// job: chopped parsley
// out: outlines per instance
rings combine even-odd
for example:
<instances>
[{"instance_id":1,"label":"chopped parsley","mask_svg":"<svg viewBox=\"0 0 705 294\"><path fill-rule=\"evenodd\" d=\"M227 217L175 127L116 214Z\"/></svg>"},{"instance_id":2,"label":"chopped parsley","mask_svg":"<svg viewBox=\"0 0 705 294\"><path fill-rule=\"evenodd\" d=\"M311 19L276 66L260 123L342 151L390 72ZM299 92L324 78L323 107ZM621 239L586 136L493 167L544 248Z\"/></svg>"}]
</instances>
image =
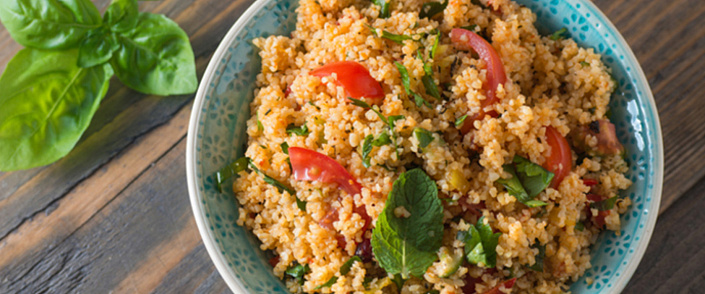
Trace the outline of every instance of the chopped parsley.
<instances>
[{"instance_id":1,"label":"chopped parsley","mask_svg":"<svg viewBox=\"0 0 705 294\"><path fill-rule=\"evenodd\" d=\"M563 28L555 32L549 37L550 39L555 41L558 40L565 38L567 33L567 28Z\"/></svg>"},{"instance_id":2,"label":"chopped parsley","mask_svg":"<svg viewBox=\"0 0 705 294\"><path fill-rule=\"evenodd\" d=\"M488 224L484 224L484 216L479 219L475 225L471 225L469 230L465 234L461 234L461 238L464 238L465 246L464 250L466 259L469 263L488 268L494 268L496 265L496 247L501 233L493 233L492 229Z\"/></svg>"},{"instance_id":3,"label":"chopped parsley","mask_svg":"<svg viewBox=\"0 0 705 294\"><path fill-rule=\"evenodd\" d=\"M371 107L369 104L361 100L348 97L348 98L352 103L354 105L365 109L369 109L376 113L382 122L386 124L391 135L391 141L389 135L383 137L381 134L378 139L373 141L373 144L375 141L379 144L389 141L393 144L396 153L398 158L399 154L398 147L396 141L397 136L394 130L396 121L406 118L402 115L395 115L387 117L385 116L376 108ZM383 145L374 145L377 146L381 146Z\"/></svg>"},{"instance_id":4,"label":"chopped parsley","mask_svg":"<svg viewBox=\"0 0 705 294\"><path fill-rule=\"evenodd\" d=\"M286 133L290 135L293 134L300 136L307 136L310 132L310 131L306 125L307 124L305 124L301 126L296 126L293 122L286 127Z\"/></svg>"},{"instance_id":5,"label":"chopped parsley","mask_svg":"<svg viewBox=\"0 0 705 294\"><path fill-rule=\"evenodd\" d=\"M535 207L547 205L544 201L533 200L538 194L549 186L554 176L554 174L546 170L542 167L529 161L528 159L516 155L511 163L503 166L504 170L512 176L507 179L498 179L497 182L503 185L512 196L516 197L518 201L530 207Z\"/></svg>"},{"instance_id":6,"label":"chopped parsley","mask_svg":"<svg viewBox=\"0 0 705 294\"><path fill-rule=\"evenodd\" d=\"M410 79L408 71L406 67L402 64L396 61L394 62L401 76L402 84L404 88L406 93L414 98L414 101L418 108L424 105L430 108L430 104L425 100L417 93L411 90L410 83Z\"/></svg>"},{"instance_id":7,"label":"chopped parsley","mask_svg":"<svg viewBox=\"0 0 705 294\"><path fill-rule=\"evenodd\" d=\"M419 14L420 19L421 18L428 18L432 17L441 12L446 8L448 4L448 0L446 0L442 2L430 2L424 3Z\"/></svg>"},{"instance_id":8,"label":"chopped parsley","mask_svg":"<svg viewBox=\"0 0 705 294\"><path fill-rule=\"evenodd\" d=\"M373 147L372 143L374 139L374 136L370 134L365 137L362 147L362 151L363 165L366 169L370 167L370 159L369 157Z\"/></svg>"}]
</instances>

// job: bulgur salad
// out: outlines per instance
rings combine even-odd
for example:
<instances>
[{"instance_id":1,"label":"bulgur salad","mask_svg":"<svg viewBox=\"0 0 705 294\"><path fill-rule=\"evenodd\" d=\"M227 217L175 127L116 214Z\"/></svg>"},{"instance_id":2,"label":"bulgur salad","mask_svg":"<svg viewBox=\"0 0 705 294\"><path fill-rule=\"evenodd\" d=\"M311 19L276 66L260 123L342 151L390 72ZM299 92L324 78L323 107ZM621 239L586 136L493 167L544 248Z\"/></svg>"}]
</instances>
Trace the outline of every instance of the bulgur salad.
<instances>
[{"instance_id":1,"label":"bulgur salad","mask_svg":"<svg viewBox=\"0 0 705 294\"><path fill-rule=\"evenodd\" d=\"M260 249L270 251L273 270L292 293L562 293L590 267L590 247L603 229L620 233L620 215L628 209L631 200L618 195L632 184L623 174L628 170L623 148L608 117L610 96L617 85L595 51L577 46L564 29L543 37L534 26L537 17L532 11L509 0L384 1L380 0L300 0L296 28L290 35L254 39L262 64L247 126L248 140L245 155L216 174L219 187L231 184L240 207L237 223L251 230L261 241Z\"/></svg>"}]
</instances>

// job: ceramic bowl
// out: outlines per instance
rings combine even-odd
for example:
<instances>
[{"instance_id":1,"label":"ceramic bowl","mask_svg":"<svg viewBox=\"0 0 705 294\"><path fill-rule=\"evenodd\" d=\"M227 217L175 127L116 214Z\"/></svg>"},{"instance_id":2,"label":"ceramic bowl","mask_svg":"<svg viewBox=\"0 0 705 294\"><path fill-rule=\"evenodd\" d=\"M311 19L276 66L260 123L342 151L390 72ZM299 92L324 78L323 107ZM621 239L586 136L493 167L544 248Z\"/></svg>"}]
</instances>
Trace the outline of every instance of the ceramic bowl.
<instances>
[{"instance_id":1,"label":"ceramic bowl","mask_svg":"<svg viewBox=\"0 0 705 294\"><path fill-rule=\"evenodd\" d=\"M215 189L213 176L216 171L243 154L246 141L246 121L249 116L249 102L253 99L256 76L260 69L260 59L251 41L253 38L272 35L287 35L295 28L297 0L258 0L240 17L223 39L211 60L200 84L192 111L188 134L186 163L189 192L195 219L208 252L221 275L234 293L288 293L283 284L273 273L264 252L259 249L259 243L251 233L236 224L238 206L231 192L220 193ZM624 39L600 10L587 0L516 0L532 9L537 15L537 27L544 36L565 27L580 46L593 48L602 55L603 62L612 69L619 86L610 104L619 139L624 144L630 169L626 175L634 184L621 195L631 198L633 204L622 217L622 232L619 236L611 232L604 232L593 247L592 266L570 289L575 293L619 293L625 286L641 260L650 238L657 216L663 180L663 146L659 120L653 97L640 65Z\"/></svg>"}]
</instances>

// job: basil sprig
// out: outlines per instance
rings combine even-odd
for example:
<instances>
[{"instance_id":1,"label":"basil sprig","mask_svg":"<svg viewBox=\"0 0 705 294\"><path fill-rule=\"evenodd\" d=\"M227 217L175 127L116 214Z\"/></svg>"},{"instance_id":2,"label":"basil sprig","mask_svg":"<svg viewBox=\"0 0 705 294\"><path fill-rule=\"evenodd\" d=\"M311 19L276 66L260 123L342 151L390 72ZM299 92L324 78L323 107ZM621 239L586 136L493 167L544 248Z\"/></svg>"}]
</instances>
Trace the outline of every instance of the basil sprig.
<instances>
[{"instance_id":1,"label":"basil sprig","mask_svg":"<svg viewBox=\"0 0 705 294\"><path fill-rule=\"evenodd\" d=\"M0 80L0 171L27 169L52 163L69 153L85 131L107 91L113 73L127 86L143 93L161 95L184 94L195 92L197 85L194 57L187 35L177 24L162 15L138 12L137 0L113 0L102 18L97 8L88 0L61 0L51 1L17 0L13 1L0 1L0 19L13 38L26 48L17 53L8 64Z\"/></svg>"}]
</instances>

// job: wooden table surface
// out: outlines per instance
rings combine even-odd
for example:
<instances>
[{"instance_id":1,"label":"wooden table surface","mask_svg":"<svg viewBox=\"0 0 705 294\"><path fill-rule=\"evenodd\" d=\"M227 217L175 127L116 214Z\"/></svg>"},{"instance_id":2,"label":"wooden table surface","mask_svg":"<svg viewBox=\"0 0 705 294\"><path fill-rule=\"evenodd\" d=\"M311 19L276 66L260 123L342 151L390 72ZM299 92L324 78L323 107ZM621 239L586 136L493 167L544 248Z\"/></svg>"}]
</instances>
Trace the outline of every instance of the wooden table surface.
<instances>
[{"instance_id":1,"label":"wooden table surface","mask_svg":"<svg viewBox=\"0 0 705 294\"><path fill-rule=\"evenodd\" d=\"M67 157L49 166L23 171L0 174L0 293L149 293L220 293L229 291L207 254L193 219L186 186L185 155L187 125L194 95L163 98L136 93L113 79L106 97L81 141ZM627 40L642 65L656 98L664 136L665 152L665 178L659 219L647 251L625 293L705 293L705 229L701 229L705 217L705 142L705 45L705 6L702 0L641 0L623 1L597 0L596 4L606 13ZM253 0L168 0L140 3L141 10L165 14L180 24L190 37L195 54L199 80L222 37ZM0 70L21 47L14 42L4 28L0 26ZM103 11L110 0L97 0L96 5Z\"/></svg>"}]
</instances>

